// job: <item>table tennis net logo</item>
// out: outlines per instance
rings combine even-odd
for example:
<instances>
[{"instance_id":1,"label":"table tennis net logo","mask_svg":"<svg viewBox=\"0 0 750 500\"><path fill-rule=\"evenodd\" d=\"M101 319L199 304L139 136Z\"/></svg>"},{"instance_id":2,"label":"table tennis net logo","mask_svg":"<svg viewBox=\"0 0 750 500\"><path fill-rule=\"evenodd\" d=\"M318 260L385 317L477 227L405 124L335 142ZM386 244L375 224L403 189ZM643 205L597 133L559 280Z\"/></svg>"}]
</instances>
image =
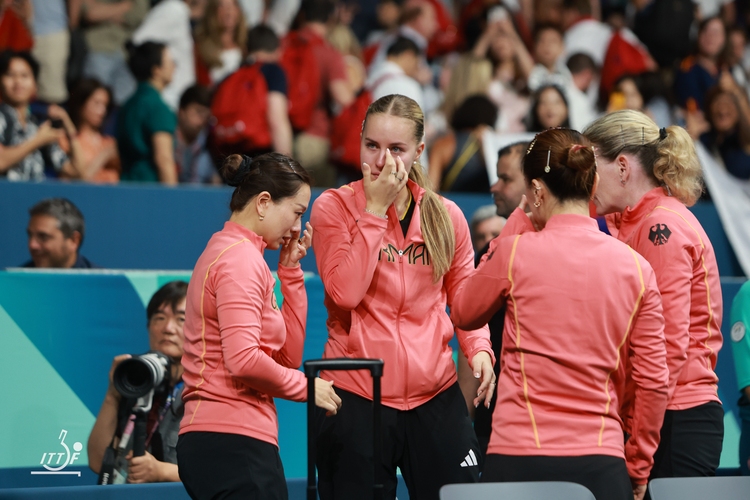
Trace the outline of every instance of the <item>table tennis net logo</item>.
<instances>
[{"instance_id":1,"label":"table tennis net logo","mask_svg":"<svg viewBox=\"0 0 750 500\"><path fill-rule=\"evenodd\" d=\"M81 442L76 442L72 444L73 450L72 454L69 447L65 442L67 435L67 430L62 429L58 438L64 451L52 451L44 452L41 458L40 464L45 470L30 471L31 475L76 475L81 478L81 471L67 471L63 469L72 464L79 459L83 446Z\"/></svg>"}]
</instances>

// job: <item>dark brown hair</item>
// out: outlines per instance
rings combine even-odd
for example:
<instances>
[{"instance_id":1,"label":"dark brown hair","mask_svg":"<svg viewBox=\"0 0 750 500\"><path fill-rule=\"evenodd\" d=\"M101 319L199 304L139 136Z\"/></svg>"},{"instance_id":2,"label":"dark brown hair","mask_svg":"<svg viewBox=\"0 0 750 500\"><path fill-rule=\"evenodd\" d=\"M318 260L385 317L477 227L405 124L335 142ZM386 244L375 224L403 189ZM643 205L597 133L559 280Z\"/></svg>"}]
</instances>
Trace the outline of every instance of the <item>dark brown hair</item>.
<instances>
[{"instance_id":1,"label":"dark brown hair","mask_svg":"<svg viewBox=\"0 0 750 500\"><path fill-rule=\"evenodd\" d=\"M110 89L98 80L93 78L84 78L79 81L71 93L67 106L70 117L76 127L80 128L82 121L82 115L83 109L88 101L97 90L102 89L107 93L108 101L104 122L111 112L114 105L112 93Z\"/></svg>"},{"instance_id":2,"label":"dark brown hair","mask_svg":"<svg viewBox=\"0 0 750 500\"><path fill-rule=\"evenodd\" d=\"M552 194L561 202L568 200L587 200L591 198L596 172L595 154L591 144L583 135L576 131L563 128L547 130L538 134L531 143L523 162L523 173L528 185L534 179L542 180Z\"/></svg>"},{"instance_id":3,"label":"dark brown hair","mask_svg":"<svg viewBox=\"0 0 750 500\"><path fill-rule=\"evenodd\" d=\"M227 184L235 187L230 203L230 211L237 212L242 211L249 201L262 192L268 192L274 202L296 195L303 184L311 185L309 173L296 160L278 153L267 153L252 158L243 155L233 154L226 158L221 168L221 174Z\"/></svg>"}]
</instances>

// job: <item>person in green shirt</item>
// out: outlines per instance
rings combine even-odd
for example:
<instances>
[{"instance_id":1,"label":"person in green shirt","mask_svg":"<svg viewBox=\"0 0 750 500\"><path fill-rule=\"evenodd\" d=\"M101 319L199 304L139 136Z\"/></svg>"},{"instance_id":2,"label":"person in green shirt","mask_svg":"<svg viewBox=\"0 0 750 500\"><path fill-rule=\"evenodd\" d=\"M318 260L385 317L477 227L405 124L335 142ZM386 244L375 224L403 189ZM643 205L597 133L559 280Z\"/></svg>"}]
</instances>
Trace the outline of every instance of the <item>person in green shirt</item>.
<instances>
[{"instance_id":1,"label":"person in green shirt","mask_svg":"<svg viewBox=\"0 0 750 500\"><path fill-rule=\"evenodd\" d=\"M168 185L176 185L178 179L173 150L174 135L176 127L176 116L163 100L160 93L172 79L175 65L169 50L163 43L146 42L131 49L128 63L131 71L139 83L136 91L120 109L117 120L116 134L122 167L121 181L158 182Z\"/></svg>"},{"instance_id":2,"label":"person in green shirt","mask_svg":"<svg viewBox=\"0 0 750 500\"><path fill-rule=\"evenodd\" d=\"M750 475L750 345L750 281L746 281L733 301L730 316L732 347L739 390L741 394L738 404L741 420L741 433L739 454L740 468L743 475Z\"/></svg>"}]
</instances>

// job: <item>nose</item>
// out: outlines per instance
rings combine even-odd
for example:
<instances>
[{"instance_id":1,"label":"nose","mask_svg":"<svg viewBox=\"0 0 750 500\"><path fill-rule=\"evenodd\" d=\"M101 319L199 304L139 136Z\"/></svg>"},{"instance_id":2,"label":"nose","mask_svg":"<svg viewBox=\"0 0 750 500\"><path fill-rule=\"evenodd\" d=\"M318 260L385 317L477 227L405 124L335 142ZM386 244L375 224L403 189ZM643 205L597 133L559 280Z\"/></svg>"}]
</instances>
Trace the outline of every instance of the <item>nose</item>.
<instances>
[{"instance_id":1,"label":"nose","mask_svg":"<svg viewBox=\"0 0 750 500\"><path fill-rule=\"evenodd\" d=\"M32 250L37 250L41 248L37 239L33 237L29 237L28 244L29 249Z\"/></svg>"},{"instance_id":2,"label":"nose","mask_svg":"<svg viewBox=\"0 0 750 500\"><path fill-rule=\"evenodd\" d=\"M297 220L291 229L292 232L299 232L301 233L302 226L301 221L301 219L297 219Z\"/></svg>"},{"instance_id":3,"label":"nose","mask_svg":"<svg viewBox=\"0 0 750 500\"><path fill-rule=\"evenodd\" d=\"M386 153L385 149L381 149L378 154L376 162L376 166L377 166L382 169L384 167L386 160Z\"/></svg>"},{"instance_id":4,"label":"nose","mask_svg":"<svg viewBox=\"0 0 750 500\"><path fill-rule=\"evenodd\" d=\"M176 318L172 318L167 321L164 332L171 334L176 335L178 331L177 319Z\"/></svg>"},{"instance_id":5,"label":"nose","mask_svg":"<svg viewBox=\"0 0 750 500\"><path fill-rule=\"evenodd\" d=\"M490 190L491 193L499 193L501 181L499 180L498 180L493 184L491 185Z\"/></svg>"}]
</instances>

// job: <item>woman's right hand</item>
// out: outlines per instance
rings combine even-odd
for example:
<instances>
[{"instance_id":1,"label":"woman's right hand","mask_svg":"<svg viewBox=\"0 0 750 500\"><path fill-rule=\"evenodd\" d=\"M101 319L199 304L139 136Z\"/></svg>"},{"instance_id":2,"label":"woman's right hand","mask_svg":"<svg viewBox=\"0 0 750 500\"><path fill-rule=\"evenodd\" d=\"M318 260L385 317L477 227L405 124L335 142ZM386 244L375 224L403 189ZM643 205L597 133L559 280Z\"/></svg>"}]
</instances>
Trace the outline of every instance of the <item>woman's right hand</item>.
<instances>
[{"instance_id":1,"label":"woman's right hand","mask_svg":"<svg viewBox=\"0 0 750 500\"><path fill-rule=\"evenodd\" d=\"M315 383L315 405L327 411L327 416L335 415L342 405L342 401L333 388L333 382L324 380L316 376Z\"/></svg>"},{"instance_id":2,"label":"woman's right hand","mask_svg":"<svg viewBox=\"0 0 750 500\"><path fill-rule=\"evenodd\" d=\"M406 184L408 179L408 174L401 158L399 157L394 158L389 149L387 149L385 164L380 174L376 179L372 178L371 171L371 167L366 163L362 163L363 185L367 202L366 206L366 210L385 216L388 208L395 200L398 194Z\"/></svg>"}]
</instances>

